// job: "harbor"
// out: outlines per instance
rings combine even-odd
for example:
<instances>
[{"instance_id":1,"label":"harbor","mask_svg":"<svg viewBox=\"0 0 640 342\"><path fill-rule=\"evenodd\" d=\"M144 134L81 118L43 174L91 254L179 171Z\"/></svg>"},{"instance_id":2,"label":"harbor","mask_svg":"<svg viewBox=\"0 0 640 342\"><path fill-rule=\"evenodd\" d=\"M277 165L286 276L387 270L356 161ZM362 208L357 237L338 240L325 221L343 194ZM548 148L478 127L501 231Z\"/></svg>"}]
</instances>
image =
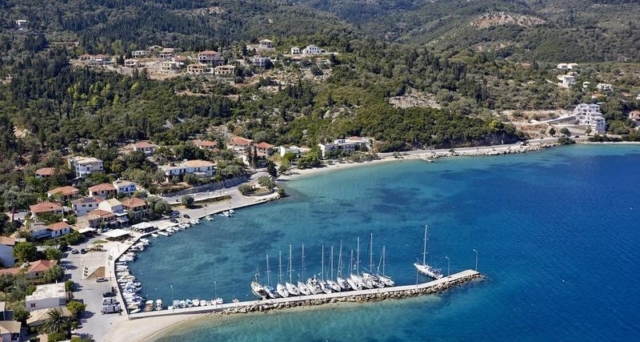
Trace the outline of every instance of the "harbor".
<instances>
[{"instance_id":1,"label":"harbor","mask_svg":"<svg viewBox=\"0 0 640 342\"><path fill-rule=\"evenodd\" d=\"M197 314L208 313L231 314L257 312L301 306L311 306L343 302L362 302L377 301L389 299L398 299L440 293L456 286L466 284L472 281L484 278L479 272L472 270L466 270L433 281L417 284L343 292L326 293L313 295L261 300L236 302L206 306L195 306L186 308L157 311L152 311L129 314L129 319L139 319L151 317L186 314Z\"/></svg>"}]
</instances>

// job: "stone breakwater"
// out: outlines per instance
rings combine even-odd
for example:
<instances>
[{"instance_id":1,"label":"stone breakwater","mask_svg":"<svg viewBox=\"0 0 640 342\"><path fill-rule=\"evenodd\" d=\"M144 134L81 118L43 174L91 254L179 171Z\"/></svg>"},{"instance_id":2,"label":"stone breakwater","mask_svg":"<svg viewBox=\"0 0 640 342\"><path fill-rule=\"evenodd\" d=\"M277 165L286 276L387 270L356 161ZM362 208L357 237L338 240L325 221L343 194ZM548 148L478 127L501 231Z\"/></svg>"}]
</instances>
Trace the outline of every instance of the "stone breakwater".
<instances>
[{"instance_id":1,"label":"stone breakwater","mask_svg":"<svg viewBox=\"0 0 640 342\"><path fill-rule=\"evenodd\" d=\"M454 287L484 278L481 274L472 270L466 270L443 278L425 283L392 287L333 293L263 300L238 302L202 307L194 307L130 314L129 319L136 319L149 317L201 313L226 315L274 310L345 302L362 303L394 299L400 299L443 292Z\"/></svg>"},{"instance_id":2,"label":"stone breakwater","mask_svg":"<svg viewBox=\"0 0 640 342\"><path fill-rule=\"evenodd\" d=\"M521 145L517 147L508 146L506 147L502 146L493 148L481 147L483 148L458 150L453 149L449 151L443 151L428 153L424 156L427 158L432 159L462 156L493 156L534 152L555 146L552 144L540 144L538 145Z\"/></svg>"},{"instance_id":3,"label":"stone breakwater","mask_svg":"<svg viewBox=\"0 0 640 342\"><path fill-rule=\"evenodd\" d=\"M262 304L257 304L245 307L229 309L225 309L219 313L224 315L255 312L262 312L299 307L304 307L340 303L360 303L375 302L385 300L394 300L432 294L441 293L454 287L475 280L480 280L484 277L479 274L468 277L426 288L418 288L402 290L390 292L363 294L354 294L350 296L313 299L293 302Z\"/></svg>"}]
</instances>

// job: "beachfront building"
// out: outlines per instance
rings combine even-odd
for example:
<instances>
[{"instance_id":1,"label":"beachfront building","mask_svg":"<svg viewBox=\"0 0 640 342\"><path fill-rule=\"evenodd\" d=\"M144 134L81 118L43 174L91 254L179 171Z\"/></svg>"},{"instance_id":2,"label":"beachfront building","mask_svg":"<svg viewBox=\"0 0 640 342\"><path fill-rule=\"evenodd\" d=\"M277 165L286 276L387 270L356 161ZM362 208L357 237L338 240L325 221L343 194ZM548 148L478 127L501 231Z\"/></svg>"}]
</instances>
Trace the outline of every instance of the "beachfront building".
<instances>
[{"instance_id":1,"label":"beachfront building","mask_svg":"<svg viewBox=\"0 0 640 342\"><path fill-rule=\"evenodd\" d=\"M592 133L601 134L606 132L606 123L601 111L599 105L595 104L590 104L582 103L577 106L574 110L574 115L575 115L579 125L583 125L591 128Z\"/></svg>"},{"instance_id":2,"label":"beachfront building","mask_svg":"<svg viewBox=\"0 0 640 342\"><path fill-rule=\"evenodd\" d=\"M279 153L282 158L283 156L284 158L285 154L290 153L294 154L296 158L300 157L302 152L301 153L301 149L297 146L291 146L287 147L283 146L280 146L279 149Z\"/></svg>"},{"instance_id":3,"label":"beachfront building","mask_svg":"<svg viewBox=\"0 0 640 342\"><path fill-rule=\"evenodd\" d=\"M164 172L166 177L181 176L187 174L192 174L196 176L203 177L209 177L213 176L215 169L215 164L211 162L203 160L190 160L177 164L172 164L160 166L160 169Z\"/></svg>"},{"instance_id":4,"label":"beachfront building","mask_svg":"<svg viewBox=\"0 0 640 342\"><path fill-rule=\"evenodd\" d=\"M121 202L114 198L111 198L100 203L97 209L103 211L112 213L115 218L115 224L119 225L123 225L128 223L129 219L128 218L128 214L125 209Z\"/></svg>"},{"instance_id":5,"label":"beachfront building","mask_svg":"<svg viewBox=\"0 0 640 342\"><path fill-rule=\"evenodd\" d=\"M132 212L137 219L146 215L148 211L148 207L145 201L139 198L132 197L130 198L126 198L120 201L122 205L125 212Z\"/></svg>"},{"instance_id":6,"label":"beachfront building","mask_svg":"<svg viewBox=\"0 0 640 342\"><path fill-rule=\"evenodd\" d=\"M57 265L58 262L55 260L37 260L32 262L26 263L18 267L0 269L0 275L8 274L15 275L22 273L26 276L24 277L29 280L42 278L47 271Z\"/></svg>"},{"instance_id":7,"label":"beachfront building","mask_svg":"<svg viewBox=\"0 0 640 342\"><path fill-rule=\"evenodd\" d=\"M12 267L15 263L13 255L13 249L16 243L15 238L9 237L0 236L0 261L4 267Z\"/></svg>"},{"instance_id":8,"label":"beachfront building","mask_svg":"<svg viewBox=\"0 0 640 342\"><path fill-rule=\"evenodd\" d=\"M255 144L256 151L258 156L270 156L275 146L265 142L261 142L257 144Z\"/></svg>"},{"instance_id":9,"label":"beachfront building","mask_svg":"<svg viewBox=\"0 0 640 342\"><path fill-rule=\"evenodd\" d=\"M333 153L352 153L353 151L357 151L363 148L370 149L370 143L368 139L357 137L351 137L344 139L336 139L333 143L325 144L317 144L320 148L322 154L322 158L325 158L329 155Z\"/></svg>"},{"instance_id":10,"label":"beachfront building","mask_svg":"<svg viewBox=\"0 0 640 342\"><path fill-rule=\"evenodd\" d=\"M93 228L97 228L101 226L112 226L117 225L116 216L111 212L100 209L95 209L87 214L86 216L89 227Z\"/></svg>"},{"instance_id":11,"label":"beachfront building","mask_svg":"<svg viewBox=\"0 0 640 342\"><path fill-rule=\"evenodd\" d=\"M30 235L31 233L32 238L36 240L49 238L51 237L51 233L48 226L47 226L40 222L35 222L30 225L29 229Z\"/></svg>"},{"instance_id":12,"label":"beachfront building","mask_svg":"<svg viewBox=\"0 0 640 342\"><path fill-rule=\"evenodd\" d=\"M29 312L42 309L51 309L66 306L67 302L67 295L64 282L41 285L36 286L36 290L30 295L26 296L25 303L26 308Z\"/></svg>"},{"instance_id":13,"label":"beachfront building","mask_svg":"<svg viewBox=\"0 0 640 342\"><path fill-rule=\"evenodd\" d=\"M115 197L117 193L115 188L112 184L108 183L102 183L88 188L88 196L91 197L95 197L103 199L105 199L109 197Z\"/></svg>"},{"instance_id":14,"label":"beachfront building","mask_svg":"<svg viewBox=\"0 0 640 342\"><path fill-rule=\"evenodd\" d=\"M72 203L73 209L78 217L83 216L94 210L98 208L99 203L103 201L101 198L95 197L88 197L86 198L82 198L77 200Z\"/></svg>"},{"instance_id":15,"label":"beachfront building","mask_svg":"<svg viewBox=\"0 0 640 342\"><path fill-rule=\"evenodd\" d=\"M76 188L71 186L65 186L56 188L53 189L48 191L46 196L50 199L55 196L59 196L60 200L63 201L72 200L70 199L76 198L79 194L79 189Z\"/></svg>"},{"instance_id":16,"label":"beachfront building","mask_svg":"<svg viewBox=\"0 0 640 342\"><path fill-rule=\"evenodd\" d=\"M133 195L137 190L137 184L133 182L125 180L118 179L112 183L113 186L116 190L117 195Z\"/></svg>"},{"instance_id":17,"label":"beachfront building","mask_svg":"<svg viewBox=\"0 0 640 342\"><path fill-rule=\"evenodd\" d=\"M83 177L91 174L97 172L103 172L103 161L99 159L91 157L72 157L70 160L70 166L75 172L76 177Z\"/></svg>"}]
</instances>

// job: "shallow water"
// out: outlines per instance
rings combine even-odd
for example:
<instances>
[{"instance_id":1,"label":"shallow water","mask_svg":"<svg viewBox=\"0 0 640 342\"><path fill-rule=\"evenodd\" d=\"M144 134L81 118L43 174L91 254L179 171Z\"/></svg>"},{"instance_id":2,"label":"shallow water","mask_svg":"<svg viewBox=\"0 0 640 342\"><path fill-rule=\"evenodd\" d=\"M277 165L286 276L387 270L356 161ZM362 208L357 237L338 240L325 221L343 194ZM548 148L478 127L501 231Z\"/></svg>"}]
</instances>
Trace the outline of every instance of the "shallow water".
<instances>
[{"instance_id":1,"label":"shallow water","mask_svg":"<svg viewBox=\"0 0 640 342\"><path fill-rule=\"evenodd\" d=\"M279 273L278 256L282 250L283 278L287 278L289 244L293 249L291 278L296 282L300 273L307 277L321 272L321 246L325 244L325 274L330 274L329 251L332 245L337 263L339 246L343 241L343 262L348 270L351 249L356 254L356 238L360 238L360 269L369 268L369 234L374 234L373 269L377 269L383 244L387 250L386 272L402 285L426 280L417 276L412 263L421 258L423 226L429 224L429 260L447 272L449 256L451 273L475 267L475 247L479 252L479 268L489 279L439 295L359 305L343 305L198 320L167 332L159 341L187 340L192 341L230 340L235 341L440 341L458 340L525 341L571 341L634 340L640 329L637 323L640 293L634 263L640 256L638 222L640 215L636 185L640 183L640 148L629 146L574 146L525 155L439 160L434 163L407 161L339 171L285 183L290 198L238 211L233 218L220 217L167 238L161 237L130 266L144 285L144 294L150 299L163 298L166 304L173 299L198 298L251 299L249 284L256 272L266 281L266 254L269 258L271 282L277 281ZM305 268L301 267L301 244L305 244Z\"/></svg>"}]
</instances>

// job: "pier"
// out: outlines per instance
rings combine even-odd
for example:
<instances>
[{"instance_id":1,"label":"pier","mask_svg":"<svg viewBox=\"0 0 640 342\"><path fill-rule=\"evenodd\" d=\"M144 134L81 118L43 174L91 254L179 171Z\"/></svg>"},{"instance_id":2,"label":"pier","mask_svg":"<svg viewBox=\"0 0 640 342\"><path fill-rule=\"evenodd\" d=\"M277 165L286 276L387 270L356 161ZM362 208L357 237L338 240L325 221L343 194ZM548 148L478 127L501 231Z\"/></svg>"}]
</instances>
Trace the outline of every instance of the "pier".
<instances>
[{"instance_id":1,"label":"pier","mask_svg":"<svg viewBox=\"0 0 640 342\"><path fill-rule=\"evenodd\" d=\"M461 285L477 279L481 279L482 275L478 272L473 270L467 270L433 281L412 285L407 285L354 291L336 292L328 294L322 294L250 301L238 302L207 306L202 306L168 310L142 312L129 315L129 319L138 319L152 317L187 314L210 313L230 314L256 312L300 306L308 306L342 302L357 302L378 301L386 299L398 299L443 292L457 285Z\"/></svg>"}]
</instances>

